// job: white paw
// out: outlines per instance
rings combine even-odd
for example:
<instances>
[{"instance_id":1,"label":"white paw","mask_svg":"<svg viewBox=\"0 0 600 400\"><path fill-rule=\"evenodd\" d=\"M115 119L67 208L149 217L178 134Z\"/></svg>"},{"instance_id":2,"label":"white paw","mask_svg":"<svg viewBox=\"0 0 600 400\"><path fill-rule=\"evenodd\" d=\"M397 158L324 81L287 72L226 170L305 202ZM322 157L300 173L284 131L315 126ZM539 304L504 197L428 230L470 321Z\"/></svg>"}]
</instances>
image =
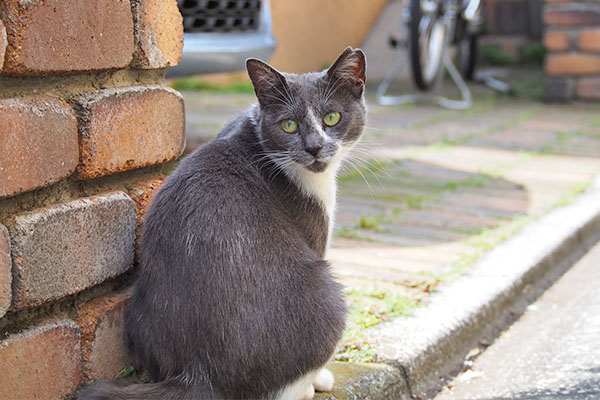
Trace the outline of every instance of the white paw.
<instances>
[{"instance_id":1,"label":"white paw","mask_svg":"<svg viewBox=\"0 0 600 400\"><path fill-rule=\"evenodd\" d=\"M307 389L304 394L301 400L312 400L314 397L315 393L315 389L313 385L311 384Z\"/></svg>"},{"instance_id":2,"label":"white paw","mask_svg":"<svg viewBox=\"0 0 600 400\"><path fill-rule=\"evenodd\" d=\"M323 392L332 391L334 384L334 378L332 373L326 368L322 368L317 374L314 379L313 382L314 389L317 391Z\"/></svg>"}]
</instances>

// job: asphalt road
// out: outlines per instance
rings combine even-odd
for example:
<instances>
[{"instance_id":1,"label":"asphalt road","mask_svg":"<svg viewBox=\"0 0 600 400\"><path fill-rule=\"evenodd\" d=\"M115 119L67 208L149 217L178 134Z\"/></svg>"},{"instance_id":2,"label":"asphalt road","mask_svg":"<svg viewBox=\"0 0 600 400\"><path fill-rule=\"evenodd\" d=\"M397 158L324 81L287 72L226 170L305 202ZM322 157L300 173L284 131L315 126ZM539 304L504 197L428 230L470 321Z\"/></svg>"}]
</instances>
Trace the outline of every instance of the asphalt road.
<instances>
[{"instance_id":1,"label":"asphalt road","mask_svg":"<svg viewBox=\"0 0 600 400\"><path fill-rule=\"evenodd\" d=\"M498 338L496 342L476 358L471 368L459 375L435 400L577 400L600 399L600 244L598 244L534 303L530 306L520 319Z\"/></svg>"}]
</instances>

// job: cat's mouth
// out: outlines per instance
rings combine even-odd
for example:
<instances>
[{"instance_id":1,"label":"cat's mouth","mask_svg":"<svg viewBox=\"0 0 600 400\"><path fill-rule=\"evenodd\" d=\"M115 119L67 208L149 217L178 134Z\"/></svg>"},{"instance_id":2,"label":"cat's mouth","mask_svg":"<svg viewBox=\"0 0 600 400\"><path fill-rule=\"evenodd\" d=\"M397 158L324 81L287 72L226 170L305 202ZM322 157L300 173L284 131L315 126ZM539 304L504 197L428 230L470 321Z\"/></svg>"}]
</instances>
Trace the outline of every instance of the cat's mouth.
<instances>
[{"instance_id":1,"label":"cat's mouth","mask_svg":"<svg viewBox=\"0 0 600 400\"><path fill-rule=\"evenodd\" d=\"M304 167L307 169L312 172L317 173L323 172L327 167L329 163L325 162L316 160L314 162Z\"/></svg>"}]
</instances>

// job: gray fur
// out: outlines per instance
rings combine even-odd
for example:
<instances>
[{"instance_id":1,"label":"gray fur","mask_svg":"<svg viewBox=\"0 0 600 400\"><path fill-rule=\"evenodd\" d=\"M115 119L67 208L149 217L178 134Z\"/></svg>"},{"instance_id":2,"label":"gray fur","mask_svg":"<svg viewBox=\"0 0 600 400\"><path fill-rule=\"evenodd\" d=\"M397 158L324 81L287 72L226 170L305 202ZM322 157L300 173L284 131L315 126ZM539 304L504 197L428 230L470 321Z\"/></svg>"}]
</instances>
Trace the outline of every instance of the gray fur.
<instances>
[{"instance_id":1,"label":"gray fur","mask_svg":"<svg viewBox=\"0 0 600 400\"><path fill-rule=\"evenodd\" d=\"M246 64L260 103L226 126L215 140L197 150L184 160L155 196L146 217L140 244L138 275L127 315L128 338L132 349L157 383L125 386L104 382L82 390L79 399L275 399L283 388L305 375L322 367L332 356L345 327L345 308L340 285L333 280L329 266L323 259L327 244L329 218L320 200L306 194L290 176L288 169L292 162L314 173L321 173L339 147L352 145L361 135L366 116L364 98L364 54L348 47L329 71L300 75L279 73L259 60L249 60ZM332 140L319 143L306 111L309 107L320 112L339 111L342 115L339 125L324 130ZM279 121L292 117L298 121L300 128L296 134L285 133ZM316 157L307 151L310 146Z\"/></svg>"}]
</instances>

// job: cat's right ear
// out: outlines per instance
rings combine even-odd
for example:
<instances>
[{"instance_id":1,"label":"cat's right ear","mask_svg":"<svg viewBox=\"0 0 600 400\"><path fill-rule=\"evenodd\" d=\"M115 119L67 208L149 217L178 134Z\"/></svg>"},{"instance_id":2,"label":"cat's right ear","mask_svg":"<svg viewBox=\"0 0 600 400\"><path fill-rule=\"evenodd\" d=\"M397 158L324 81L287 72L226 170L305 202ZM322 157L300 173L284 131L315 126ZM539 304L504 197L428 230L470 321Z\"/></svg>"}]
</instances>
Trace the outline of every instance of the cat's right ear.
<instances>
[{"instance_id":1,"label":"cat's right ear","mask_svg":"<svg viewBox=\"0 0 600 400\"><path fill-rule=\"evenodd\" d=\"M347 47L327 71L327 76L330 82L338 83L336 82L344 82L348 83L351 90L357 97L362 96L366 80L366 62L364 53L359 49L352 49L351 47Z\"/></svg>"},{"instance_id":2,"label":"cat's right ear","mask_svg":"<svg viewBox=\"0 0 600 400\"><path fill-rule=\"evenodd\" d=\"M260 60L253 58L246 59L246 68L253 85L255 92L260 104L264 106L277 100L276 99L286 95L283 94L289 93L289 89L285 77L271 66Z\"/></svg>"}]
</instances>

